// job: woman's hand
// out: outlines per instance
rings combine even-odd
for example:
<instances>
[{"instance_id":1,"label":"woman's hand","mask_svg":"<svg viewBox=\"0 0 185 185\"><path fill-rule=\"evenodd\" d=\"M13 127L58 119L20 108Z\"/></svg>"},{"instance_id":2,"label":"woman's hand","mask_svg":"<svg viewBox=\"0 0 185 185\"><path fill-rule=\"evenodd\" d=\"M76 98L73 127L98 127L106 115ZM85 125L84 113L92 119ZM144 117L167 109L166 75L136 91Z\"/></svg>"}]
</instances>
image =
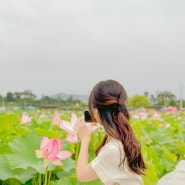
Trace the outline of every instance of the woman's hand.
<instances>
[{"instance_id":1,"label":"woman's hand","mask_svg":"<svg viewBox=\"0 0 185 185\"><path fill-rule=\"evenodd\" d=\"M94 180L98 178L98 177L94 170L93 169L91 164L89 163L88 162L88 148L90 140L92 129L92 124L94 123L86 123L84 120L84 116L78 118L77 123L77 129L79 137L81 141L80 150L77 162L76 175L78 180L84 182L86 182Z\"/></svg>"},{"instance_id":2,"label":"woman's hand","mask_svg":"<svg viewBox=\"0 0 185 185\"><path fill-rule=\"evenodd\" d=\"M82 143L84 141L89 142L90 140L92 129L92 124L89 124L85 122L84 117L83 115L82 117L78 118L77 125L77 130L79 137Z\"/></svg>"}]
</instances>

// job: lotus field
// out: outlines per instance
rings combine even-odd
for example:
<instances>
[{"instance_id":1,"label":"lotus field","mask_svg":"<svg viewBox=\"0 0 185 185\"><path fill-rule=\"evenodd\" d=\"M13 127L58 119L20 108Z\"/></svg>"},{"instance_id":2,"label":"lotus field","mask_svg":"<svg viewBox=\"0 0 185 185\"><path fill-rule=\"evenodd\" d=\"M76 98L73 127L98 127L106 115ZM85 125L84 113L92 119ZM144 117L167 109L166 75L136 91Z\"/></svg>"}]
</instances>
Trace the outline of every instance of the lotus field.
<instances>
[{"instance_id":1,"label":"lotus field","mask_svg":"<svg viewBox=\"0 0 185 185\"><path fill-rule=\"evenodd\" d=\"M41 110L32 110L30 111L8 111L0 112L0 184L5 185L83 185L99 185L102 183L98 180L86 183L81 183L77 181L75 174L76 163L78 155L80 144L76 130L76 118L82 116L83 111ZM150 110L142 110L138 111L130 111L131 117L130 122L134 131L142 146L142 151L148 168L146 174L143 178L145 185L156 185L159 178L168 172L173 170L178 161L185 158L185 113L177 111L163 111L159 112ZM99 124L92 126L92 136L89 149L89 160L92 160L95 156L95 150L105 135L103 128Z\"/></svg>"}]
</instances>

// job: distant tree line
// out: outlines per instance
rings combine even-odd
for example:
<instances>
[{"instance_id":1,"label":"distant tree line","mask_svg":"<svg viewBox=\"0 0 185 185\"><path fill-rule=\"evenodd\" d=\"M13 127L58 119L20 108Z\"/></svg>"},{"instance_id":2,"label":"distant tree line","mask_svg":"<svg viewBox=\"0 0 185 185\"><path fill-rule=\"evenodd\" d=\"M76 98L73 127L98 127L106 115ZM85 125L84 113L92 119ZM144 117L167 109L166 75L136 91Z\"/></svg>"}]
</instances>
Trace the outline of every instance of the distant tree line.
<instances>
[{"instance_id":1,"label":"distant tree line","mask_svg":"<svg viewBox=\"0 0 185 185\"><path fill-rule=\"evenodd\" d=\"M37 98L37 96L30 90L26 90L22 92L9 92L3 97L1 94L0 97L1 106L11 107L16 106L21 108L22 109L26 108L29 106L33 106L37 108L47 107L51 107L54 106L63 109L83 109L87 108L87 102L83 102L79 100L74 99L71 95L67 100L63 100L63 99L59 97L55 98L45 95L44 94L41 98ZM160 91L155 94L151 94L147 92L146 92L142 95L138 94L132 97L128 98L127 102L127 106L136 108L140 107L153 106L166 106L164 107L170 106L174 106L178 108L179 108L180 100L176 99L176 96L172 93L168 91ZM182 106L185 107L185 102L183 99L182 104Z\"/></svg>"},{"instance_id":2,"label":"distant tree line","mask_svg":"<svg viewBox=\"0 0 185 185\"><path fill-rule=\"evenodd\" d=\"M37 98L37 96L30 90L26 90L22 92L9 92L3 97L1 94L0 97L1 106L11 107L16 106L22 108L20 109L25 109L31 106L34 107L38 108L51 107L57 107L63 109L82 109L87 107L87 103L83 102L82 102L79 100L74 100L72 96L72 94L67 100L63 100L63 99L59 97L55 98L45 95L44 94L41 98Z\"/></svg>"},{"instance_id":3,"label":"distant tree line","mask_svg":"<svg viewBox=\"0 0 185 185\"><path fill-rule=\"evenodd\" d=\"M137 107L154 106L161 106L165 107L172 106L179 108L180 104L180 100L176 98L176 96L172 93L168 91L157 91L155 95L150 93L146 92L142 95L136 95L130 98L129 98L127 102L128 106L133 107ZM182 106L185 107L185 102L183 99L182 104Z\"/></svg>"}]
</instances>

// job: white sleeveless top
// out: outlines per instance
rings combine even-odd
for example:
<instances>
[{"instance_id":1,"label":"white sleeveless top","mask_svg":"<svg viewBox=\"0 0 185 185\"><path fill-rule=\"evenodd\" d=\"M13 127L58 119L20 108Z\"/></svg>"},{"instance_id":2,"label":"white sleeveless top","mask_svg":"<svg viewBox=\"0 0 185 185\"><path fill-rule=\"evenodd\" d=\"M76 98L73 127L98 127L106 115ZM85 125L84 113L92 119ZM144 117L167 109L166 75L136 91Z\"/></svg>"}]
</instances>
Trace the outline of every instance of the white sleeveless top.
<instances>
[{"instance_id":1,"label":"white sleeveless top","mask_svg":"<svg viewBox=\"0 0 185 185\"><path fill-rule=\"evenodd\" d=\"M125 154L123 150L122 144L121 141L117 140L118 139L113 139L103 146L100 151L98 155L91 163L92 167L104 185L142 185L144 184L142 179L141 176L131 171L128 166L127 160L125 160L124 164L124 168L123 165L119 167L120 161L124 158ZM120 157L123 156L122 158Z\"/></svg>"}]
</instances>

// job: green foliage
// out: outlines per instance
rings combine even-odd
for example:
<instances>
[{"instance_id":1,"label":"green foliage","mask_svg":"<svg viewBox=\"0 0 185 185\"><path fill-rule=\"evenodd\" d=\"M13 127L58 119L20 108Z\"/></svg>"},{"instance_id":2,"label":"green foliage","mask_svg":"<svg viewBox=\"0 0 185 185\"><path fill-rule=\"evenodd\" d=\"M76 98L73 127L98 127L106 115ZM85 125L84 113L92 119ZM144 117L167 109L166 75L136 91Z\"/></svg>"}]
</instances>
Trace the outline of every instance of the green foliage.
<instances>
[{"instance_id":1,"label":"green foliage","mask_svg":"<svg viewBox=\"0 0 185 185\"><path fill-rule=\"evenodd\" d=\"M6 144L18 136L22 136L27 133L29 132L27 128L22 125L20 125L20 115L16 114L6 114L4 115L0 115L0 145Z\"/></svg>"},{"instance_id":2,"label":"green foliage","mask_svg":"<svg viewBox=\"0 0 185 185\"><path fill-rule=\"evenodd\" d=\"M13 169L11 168L9 163L7 159L4 155L1 154L0 157L0 179L4 181L8 179L15 179L14 182L15 184L16 180L15 182L16 179L22 183L24 184L26 181L33 177L36 173L35 169L29 168L27 170L20 168ZM15 160L15 159L16 158L12 159Z\"/></svg>"},{"instance_id":3,"label":"green foliage","mask_svg":"<svg viewBox=\"0 0 185 185\"><path fill-rule=\"evenodd\" d=\"M148 106L150 104L146 96L140 95L137 95L133 96L134 97L128 99L127 103L129 107L133 107L136 108Z\"/></svg>"},{"instance_id":4,"label":"green foliage","mask_svg":"<svg viewBox=\"0 0 185 185\"><path fill-rule=\"evenodd\" d=\"M64 100L59 97L52 97L45 95L44 94L41 98L37 99L37 96L30 90L25 90L21 92L8 92L4 98L1 94L0 97L0 102L2 102L2 106L7 106L5 107L12 109L10 108L27 109L29 105L30 106L33 106L39 108L45 108L54 107L59 108L65 110L73 110L77 111L78 110L82 110L87 109L87 103L82 102L79 100L75 99L74 100L72 94L68 99Z\"/></svg>"},{"instance_id":5,"label":"green foliage","mask_svg":"<svg viewBox=\"0 0 185 185\"><path fill-rule=\"evenodd\" d=\"M8 92L4 98L1 94L0 97L0 103L1 101L3 106L11 107L15 107L23 109L26 109L28 105L34 106L38 108L43 107L57 107L62 110L75 110L75 111L79 110L83 110L87 109L87 102L84 103L77 99L74 99L72 95L67 98L62 99L61 97L52 97L45 95L44 95L39 99L37 99L36 95L30 90L25 90L22 92ZM179 106L179 100L177 100L175 95L171 92L167 91L160 91L155 94L149 94L149 92L144 92L144 95L136 95L132 97L129 98L128 103L129 106L137 108L140 107L148 106L149 104L153 105L170 106ZM184 108L185 106L185 102L183 101L182 103Z\"/></svg>"},{"instance_id":6,"label":"green foliage","mask_svg":"<svg viewBox=\"0 0 185 185\"><path fill-rule=\"evenodd\" d=\"M44 182L45 177L50 178L50 185L75 185L73 184L82 185L95 185L103 184L98 180L85 183L81 183L77 181L75 174L76 161L78 157L80 143L75 144L69 143L65 140L67 133L59 127L51 125L52 116L55 111L45 111L35 110L26 112L33 117L32 122L25 124L21 124L21 116L22 112L12 113L1 112L0 115L0 184L9 185L38 185ZM146 185L156 185L158 179L175 168L178 161L185 158L185 113L183 112L170 113L162 112L156 114L155 112L131 112L131 118L130 122L133 129L142 146L142 152L147 165L146 175L142 177ZM44 158L38 159L35 154L35 150L40 148L40 143L43 136L46 136L50 138L58 138L62 140L62 149L71 151L73 153L72 157L63 161L63 166L54 166L53 164L49 164L47 171L44 167ZM92 133L89 149L89 160L91 161L95 156L94 152L106 134L101 127L100 129ZM60 113L61 118L70 121L72 111L66 111L62 110ZM74 112L80 117L83 113L82 111ZM138 114L148 116L143 119Z\"/></svg>"},{"instance_id":7,"label":"green foliage","mask_svg":"<svg viewBox=\"0 0 185 185\"><path fill-rule=\"evenodd\" d=\"M70 177L65 177L61 179L56 181L52 181L49 185L102 185L102 182L99 180L95 180L90 182L86 182L85 184L85 182L81 182L77 181L78 180L74 177L76 176L68 176Z\"/></svg>"},{"instance_id":8,"label":"green foliage","mask_svg":"<svg viewBox=\"0 0 185 185\"><path fill-rule=\"evenodd\" d=\"M175 98L176 98L174 94L168 91L161 91L163 92L158 92L157 95L158 102L157 103L158 105L169 106L176 106L176 103Z\"/></svg>"},{"instance_id":9,"label":"green foliage","mask_svg":"<svg viewBox=\"0 0 185 185\"><path fill-rule=\"evenodd\" d=\"M40 148L40 145L41 137L35 134L28 134L23 137L19 138L19 137L9 143L9 151L5 153L5 155L9 162L11 169L21 168L26 170L30 167L34 169L40 173L45 173L44 167L42 163L44 162L40 159L36 158L35 154L35 150Z\"/></svg>"}]
</instances>

